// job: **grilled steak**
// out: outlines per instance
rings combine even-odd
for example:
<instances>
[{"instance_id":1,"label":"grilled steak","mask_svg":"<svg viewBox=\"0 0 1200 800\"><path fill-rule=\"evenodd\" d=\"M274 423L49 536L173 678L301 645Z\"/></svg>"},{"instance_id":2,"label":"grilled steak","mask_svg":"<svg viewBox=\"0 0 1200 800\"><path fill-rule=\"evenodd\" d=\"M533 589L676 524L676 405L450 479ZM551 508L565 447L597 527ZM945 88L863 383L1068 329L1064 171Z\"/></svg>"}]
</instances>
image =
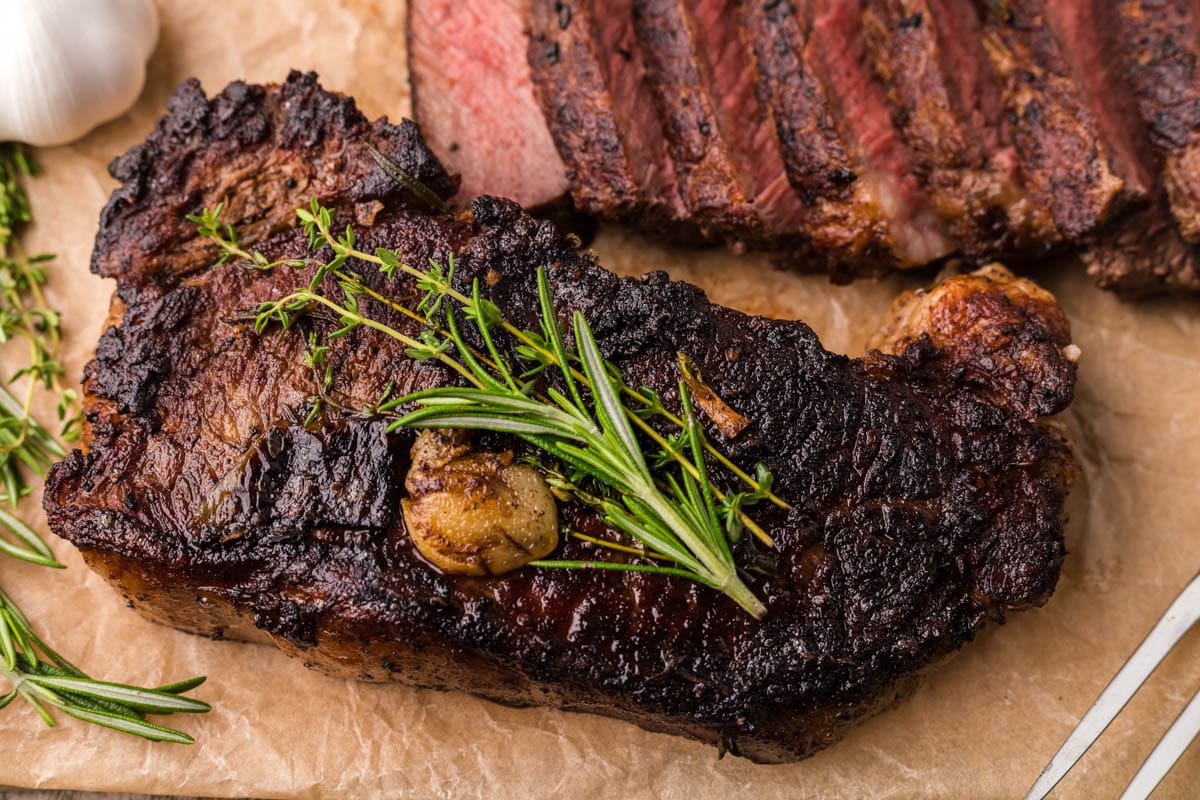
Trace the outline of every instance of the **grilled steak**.
<instances>
[{"instance_id":1,"label":"grilled steak","mask_svg":"<svg viewBox=\"0 0 1200 800\"><path fill-rule=\"evenodd\" d=\"M769 124L778 139L787 175L806 208L804 230L816 250L826 255L832 273L843 277L878 272L895 264L890 227L878 200L858 174L864 170L852 157L833 116L825 85L818 77L812 49L808 47L811 24L790 2L775 3L741 2L740 21L751 49L759 82L758 90Z\"/></svg>"},{"instance_id":2,"label":"grilled steak","mask_svg":"<svg viewBox=\"0 0 1200 800\"><path fill-rule=\"evenodd\" d=\"M646 77L641 51L634 38L630 0L604 4L604 13L596 13L594 0L536 0L531 5L529 57L537 93L556 144L568 166L572 196L578 208L587 213L637 222L649 230L659 225L681 238L696 235L679 191L678 182Z\"/></svg>"},{"instance_id":3,"label":"grilled steak","mask_svg":"<svg viewBox=\"0 0 1200 800\"><path fill-rule=\"evenodd\" d=\"M929 206L928 197L912 172L906 147L896 134L882 85L867 63L860 3L855 0L809 0L811 24L808 46L813 52L812 61L819 77L828 88L832 107L850 151L856 155L860 170L858 177L875 197L890 226L893 249L900 266L922 265L955 251L955 243L948 238L936 213Z\"/></svg>"},{"instance_id":4,"label":"grilled steak","mask_svg":"<svg viewBox=\"0 0 1200 800\"><path fill-rule=\"evenodd\" d=\"M1162 177L1170 198L1170 206L1183 236L1190 242L1200 242L1200 62L1200 8L1188 0L1127 0L1101 3L1108 26L1116 26L1127 79L1135 92L1138 107L1149 129L1150 140L1162 161Z\"/></svg>"},{"instance_id":5,"label":"grilled steak","mask_svg":"<svg viewBox=\"0 0 1200 800\"><path fill-rule=\"evenodd\" d=\"M979 40L979 26L974 14L954 13L949 3L932 0L868 0L864 12L864 35L873 65L888 94L894 122L908 148L913 173L928 190L933 205L966 255L1030 250L1054 236L1048 214L1024 189L1016 154L1001 122L1002 107L999 89L982 48L970 48L967 43Z\"/></svg>"},{"instance_id":6,"label":"grilled steak","mask_svg":"<svg viewBox=\"0 0 1200 800\"><path fill-rule=\"evenodd\" d=\"M1025 165L1030 191L1051 210L1060 238L1077 239L1090 233L1105 219L1123 188L1123 182L1111 173L1106 150L1098 140L1094 124L1045 17L1045 8L1040 0L1020 0L1002 5L979 0L983 21L983 42L1000 82L1006 110L1012 122L1013 137Z\"/></svg>"},{"instance_id":7,"label":"grilled steak","mask_svg":"<svg viewBox=\"0 0 1200 800\"><path fill-rule=\"evenodd\" d=\"M1103 0L1076 0L1071 3L1053 3L1046 6L1048 18L1095 123L1100 143L1107 148L1112 172L1124 182L1121 200L1125 212L1089 239L1089 245L1081 255L1089 271L1100 285L1129 292L1142 292L1166 286L1173 287L1195 285L1200 273L1197 250L1183 238L1172 220L1166 191L1159 179L1159 162L1146 128L1129 121L1139 119L1138 103L1133 86L1122 79L1123 34L1114 24Z\"/></svg>"},{"instance_id":8,"label":"grilled steak","mask_svg":"<svg viewBox=\"0 0 1200 800\"><path fill-rule=\"evenodd\" d=\"M515 59L521 4L501 4L496 22L439 0L415 0L413 69L419 121L429 121L431 146L454 169L483 171L463 193L484 187L537 206L570 188L577 209L687 241L718 239L773 251L784 264L845 279L962 256L978 263L998 257L1021 262L1059 252L1078 251L1100 285L1129 292L1200 288L1192 243L1200 240L1194 149L1200 138L1199 11L1193 0L1016 0L625 0L599 8L590 0L538 0L523 11L530 38L528 52L544 118L529 118L528 65ZM519 146L519 170L497 156L496 120ZM445 48L453 54L447 64L433 58ZM459 63L473 54L482 64Z\"/></svg>"},{"instance_id":9,"label":"grilled steak","mask_svg":"<svg viewBox=\"0 0 1200 800\"><path fill-rule=\"evenodd\" d=\"M52 470L44 498L51 527L152 619L213 636L268 639L310 664L347 677L473 692L496 700L609 714L654 729L693 737L760 761L797 760L833 742L856 720L889 704L917 672L1014 610L1043 603L1054 588L1063 555L1061 515L1073 467L1063 438L1039 418L1061 412L1071 400L1075 374L1066 320L1049 294L994 267L902 298L865 359L827 353L804 323L753 317L709 303L701 290L659 274L620 279L512 202L483 196L452 212L436 213L391 181L365 150L370 143L445 199L457 188L409 124L368 123L350 100L321 91L312 75L293 74L283 86L231 85L210 101L193 81L178 90L153 134L112 165L120 184L102 215L92 269L118 282L110 322L85 373L87 427L82 447ZM792 510L756 514L777 540L769 552L743 538L736 554L768 612L757 622L722 595L692 582L659 575L526 568L492 578L444 574L417 555L399 514L414 436L356 412L394 381L399 391L446 384L453 376L435 362L413 360L394 342L363 328L329 342L334 402L305 425L310 398L320 381L303 359L306 331L321 337L338 326L318 313L301 315L296 328L255 333L245 311L308 280L303 273L226 264L183 216L222 202L243 243L272 259L303 257L309 245L292 212L311 194L336 210L335 228L354 224L360 248L391 247L413 265L456 256L458 282L482 278L488 295L518 326L536 325L535 268L546 265L559 312L584 311L604 352L634 385L652 386L674 405L677 352L691 356L712 390L752 422L731 441L712 431L714 440L739 463L767 463ZM591 511L564 502L559 515L571 528L607 535ZM364 281L398 298L416 294L412 280L371 274ZM381 306L372 316L412 334L418 324ZM558 547L564 558L597 557L571 538ZM500 436L482 436L475 445L499 451L516 445Z\"/></svg>"},{"instance_id":10,"label":"grilled steak","mask_svg":"<svg viewBox=\"0 0 1200 800\"><path fill-rule=\"evenodd\" d=\"M733 132L720 121L721 96L717 93L702 22L693 16L685 0L634 0L632 5L634 25L643 58L686 207L703 231L741 242L762 242L772 231L771 223L757 206L754 179L732 139Z\"/></svg>"},{"instance_id":11,"label":"grilled steak","mask_svg":"<svg viewBox=\"0 0 1200 800\"><path fill-rule=\"evenodd\" d=\"M569 180L534 95L522 14L523 0L414 0L408 4L408 51L414 115L430 145L451 171L464 176L463 194L468 197L483 193L503 194L529 207L554 205L568 192Z\"/></svg>"}]
</instances>

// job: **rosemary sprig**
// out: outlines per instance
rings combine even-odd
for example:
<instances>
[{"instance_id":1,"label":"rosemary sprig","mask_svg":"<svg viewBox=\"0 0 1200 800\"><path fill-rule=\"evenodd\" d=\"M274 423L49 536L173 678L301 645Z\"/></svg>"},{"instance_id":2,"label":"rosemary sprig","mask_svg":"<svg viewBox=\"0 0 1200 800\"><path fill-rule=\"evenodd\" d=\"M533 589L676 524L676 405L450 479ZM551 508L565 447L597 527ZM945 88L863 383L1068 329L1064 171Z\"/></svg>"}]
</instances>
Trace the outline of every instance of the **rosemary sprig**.
<instances>
[{"instance_id":1,"label":"rosemary sprig","mask_svg":"<svg viewBox=\"0 0 1200 800\"><path fill-rule=\"evenodd\" d=\"M675 567L615 562L535 561L534 566L615 569L669 574L694 580L723 592L757 619L766 609L739 577L726 533L720 522L703 455L703 434L693 412L690 395L682 379L679 386L686 427L685 434L696 476L686 469L654 475L629 420L631 415L620 399L621 376L605 362L584 315L573 313L574 352L568 353L543 270L538 270L542 336L553 352L566 393L548 387L549 402L529 397L532 383L519 384L512 366L495 345L490 330L497 321L479 312L472 317L495 367L487 368L472 355L460 331L455 310L449 305L444 312L455 348L473 375L478 388L440 387L393 399L382 410L415 404L419 407L392 423L397 427L474 429L513 434L611 489L616 497L599 500L597 507L605 523L671 560ZM575 380L569 368L573 355L581 364L586 383ZM472 297L472 309L482 309L477 282Z\"/></svg>"},{"instance_id":2,"label":"rosemary sprig","mask_svg":"<svg viewBox=\"0 0 1200 800\"><path fill-rule=\"evenodd\" d=\"M201 677L155 689L94 680L54 651L34 633L28 620L7 594L0 588L0 673L13 688L0 698L0 710L19 696L31 704L49 727L56 724L47 706L84 721L151 740L190 744L194 742L192 737L180 731L148 722L146 716L179 713L202 713L211 710L208 704L182 695L206 681Z\"/></svg>"},{"instance_id":3,"label":"rosemary sprig","mask_svg":"<svg viewBox=\"0 0 1200 800\"><path fill-rule=\"evenodd\" d=\"M31 491L21 475L24 469L42 479L53 461L66 455L65 447L33 417L32 407L39 390L55 395L64 439L77 436L81 420L76 393L62 385L63 368L59 360L61 332L58 314L48 308L41 289L47 278L42 265L52 256L27 257L14 237L20 225L31 221L30 205L20 179L33 174L33 165L16 144L0 143L0 345L22 340L28 347L28 363L9 379L25 383L20 401L0 385L0 501L16 509L19 500ZM48 726L56 724L50 708L84 721L156 741L192 743L193 738L179 731L146 721L147 715L206 712L209 705L182 695L205 682L203 677L155 689L95 680L61 656L36 635L31 624L4 589L0 587L0 675L12 688L0 697L0 710L20 697L33 706ZM0 506L0 524L9 534L0 538L0 553L42 566L63 568L44 541L19 517Z\"/></svg>"},{"instance_id":4,"label":"rosemary sprig","mask_svg":"<svg viewBox=\"0 0 1200 800\"><path fill-rule=\"evenodd\" d=\"M754 502L771 497L769 471L760 466L755 479L731 465L753 490L726 496L709 479L704 453L716 453L695 416L686 382L679 383L684 414L672 415L654 392L629 388L612 365L603 361L585 318L577 314L573 320L575 348L568 350L556 318L544 271L539 271L540 333L520 329L507 320L492 303L481 297L477 281L469 296L453 288L454 260L420 271L405 264L391 251L381 249L370 255L358 249L352 228L337 237L331 233L332 213L316 203L297 212L314 249L329 245L335 257L326 263L293 260L273 262L238 245L236 230L220 221L220 208L192 217L200 233L222 247L222 260L239 257L258 269L313 267L308 285L258 307L253 320L259 333L274 322L288 328L303 314L320 308L340 322L329 338L339 338L362 325L402 342L411 358L437 360L458 373L469 384L376 402L369 412L394 415L401 406L415 403L420 407L394 421L391 426L471 428L499 431L519 436L580 474L609 489L605 496L589 500L610 526L630 537L667 564L594 561L539 561L535 566L576 567L650 572L686 577L725 592L751 614L760 617L766 610L738 576L730 545L744 524L770 545L771 539L743 510ZM375 265L387 278L400 271L414 276L424 296L413 310L366 287L346 266L351 259ZM407 335L369 316L362 306L364 299L383 304L423 324L420 337ZM515 353L533 366L521 372L502 353L492 335L493 329L505 331L515 340ZM477 350L460 335L457 307L477 326L484 348ZM642 418L656 414L677 422L681 429L677 436L664 437ZM534 379L548 368L557 369L565 394ZM315 371L328 349L309 341L306 359ZM343 296L335 301L324 292L327 277L335 280ZM647 455L642 449L635 428L658 448ZM637 398L637 407L625 406L624 398Z\"/></svg>"},{"instance_id":5,"label":"rosemary sprig","mask_svg":"<svg viewBox=\"0 0 1200 800\"><path fill-rule=\"evenodd\" d=\"M328 263L291 259L271 262L259 252L243 249L232 225L221 222L222 204L187 218L197 225L198 234L211 240L222 252L221 263L236 257L259 269L315 267L307 286L260 308L257 323L275 319L285 325L315 303L342 317L343 328L335 333L335 338L363 323L404 343L410 355L436 359L473 382L445 352L451 343L448 332L430 323L446 298L471 311L475 301L453 287L454 264L452 256L445 267L433 262L424 270L406 264L392 251L381 248L370 254L357 248L353 230L348 227L342 236L332 234L332 212L314 199L309 208L296 211L314 250L328 245L336 255ZM735 539L745 527L767 546L773 546L773 540L744 510L762 499L786 510L790 505L773 493L769 473L763 465L756 467L754 477L734 463L705 437L702 445L707 454L745 484L749 491L727 494L714 486L721 514ZM646 419L658 415L678 428L681 436L687 421L670 411L656 393L645 387L636 390L622 383L620 394L638 405L629 415L631 424L658 446L664 456L699 478L676 437L663 437ZM352 260L371 265L390 278L400 271L415 278L425 296L415 311L367 287L345 267ZM368 319L359 309L359 297L365 297L427 326L420 342ZM556 355L540 335L517 326L494 311L499 327L518 342L518 352L543 366L559 366ZM322 294L321 287L327 276L336 279L346 302L338 304ZM575 381L586 381L577 364L569 361L566 365ZM488 354L475 354L484 365L496 367Z\"/></svg>"}]
</instances>

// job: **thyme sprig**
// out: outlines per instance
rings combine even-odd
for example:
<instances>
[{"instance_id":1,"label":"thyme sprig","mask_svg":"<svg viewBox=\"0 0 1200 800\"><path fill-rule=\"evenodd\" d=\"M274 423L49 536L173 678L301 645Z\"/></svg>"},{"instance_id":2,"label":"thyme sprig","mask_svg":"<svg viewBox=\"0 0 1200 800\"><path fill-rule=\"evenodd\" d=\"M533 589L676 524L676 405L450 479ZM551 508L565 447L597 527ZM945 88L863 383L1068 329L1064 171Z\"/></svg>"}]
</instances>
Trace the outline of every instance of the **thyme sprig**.
<instances>
[{"instance_id":1,"label":"thyme sprig","mask_svg":"<svg viewBox=\"0 0 1200 800\"><path fill-rule=\"evenodd\" d=\"M43 266L52 256L26 256L15 237L20 225L31 221L30 207L21 179L34 173L33 165L16 144L0 143L0 346L22 340L28 347L28 361L9 381L25 380L21 401L0 385L0 501L15 509L20 499L31 492L21 473L25 470L42 479L53 462L67 454L62 444L33 417L32 408L39 390L55 396L64 439L73 439L78 433L81 420L76 393L61 384L64 371L59 360L61 331L58 314L48 308L42 289L47 277ZM49 727L56 724L51 708L84 721L156 741L193 743L188 734L147 721L147 715L208 712L209 705L182 695L205 682L202 677L155 689L95 680L61 656L35 634L31 623L4 589L0 587L0 675L11 689L0 697L0 710L19 697L31 704ZM9 534L0 538L0 554L52 568L64 568L37 533L12 512L0 506L0 523Z\"/></svg>"},{"instance_id":2,"label":"thyme sprig","mask_svg":"<svg viewBox=\"0 0 1200 800\"><path fill-rule=\"evenodd\" d=\"M59 313L49 308L42 290L47 278L45 264L54 258L47 254L28 256L14 237L19 227L33 219L22 181L35 173L35 167L18 144L3 142L0 146L0 346L20 340L27 346L27 362L9 377L8 383L23 382L18 397L0 384L0 501L15 509L19 500L30 492L20 469L21 465L41 479L52 463L66 454L59 442L33 417L32 408L40 392L47 392L56 399L56 411L62 426L61 435L70 441L78 434L81 417L76 392L61 383L65 373L60 360L61 330ZM9 537L0 536L0 552L51 566L57 566L52 557L31 544L32 530L9 512L0 508L0 524L9 532Z\"/></svg>"},{"instance_id":3,"label":"thyme sprig","mask_svg":"<svg viewBox=\"0 0 1200 800\"><path fill-rule=\"evenodd\" d=\"M464 373L458 361L447 353L451 343L449 332L437 325L436 316L447 298L472 315L476 300L453 286L454 263L452 255L445 266L432 261L424 270L405 264L393 251L380 248L371 253L358 249L353 229L348 226L342 235L332 234L332 212L314 199L309 208L296 210L313 250L328 245L335 257L324 263L309 259L268 260L262 253L242 247L233 226L220 220L223 204L187 218L197 225L198 234L212 241L222 250L221 262L237 258L262 271L278 268L314 268L308 285L259 308L255 318L258 329L274 320L288 326L296 316L316 305L338 315L343 324L333 338L344 335L361 323L403 343L410 357L438 360L474 384L474 378ZM791 506L773 492L766 466L757 465L753 476L738 466L705 437L702 444L706 454L748 487L746 491L727 494L713 486L722 519L736 540L743 528L750 531L766 546L774 546L771 538L744 510L755 503L764 500L786 510ZM686 421L666 407L661 397L647 386L636 389L621 383L620 395L635 404L630 413L630 422L660 449L653 457L660 461L673 461L698 478L686 454L682 439ZM484 298L479 302L504 332L517 341L516 353L535 365L521 377L531 377L546 366L561 366L542 335L517 327ZM366 286L346 265L357 261L371 266L390 279L399 271L416 279L418 290L424 293L415 310ZM361 309L360 297L376 302L425 326L418 340L368 318ZM326 277L336 280L343 295L343 302L333 301L321 291ZM647 420L659 416L679 430L674 436L662 436ZM586 381L577 362L567 362L573 380ZM483 364L493 368L497 366L487 353L474 353Z\"/></svg>"},{"instance_id":4,"label":"thyme sprig","mask_svg":"<svg viewBox=\"0 0 1200 800\"><path fill-rule=\"evenodd\" d=\"M612 547L672 562L667 564L594 561L534 561L534 565L640 571L686 577L725 592L756 618L766 610L737 574L730 545L744 525L770 545L771 539L743 510L764 497L786 507L770 490L770 472L760 466L753 478L730 462L709 443L695 415L686 382L679 385L683 415L672 414L653 391L629 387L614 366L603 360L585 317L573 316L574 348L568 350L556 316L544 271L538 270L541 332L518 329L481 295L477 280L469 295L454 288L454 259L419 270L404 264L394 252L382 248L370 254L358 249L353 229L332 235L332 212L316 203L297 212L314 250L327 246L335 252L332 260L272 261L239 245L235 229L220 221L220 208L191 217L200 234L220 245L223 260L237 257L260 269L312 267L309 284L259 306L253 320L259 333L275 322L289 328L303 315L317 311L333 315L339 326L328 336L333 340L363 326L402 342L411 358L439 361L460 375L467 384L372 403L371 413L393 414L413 403L419 408L395 419L390 427L439 427L483 429L514 434L610 491L601 496L578 493L574 497L593 506L611 527L631 537L641 547ZM388 279L400 271L413 276L422 296L413 310L370 289L347 267L351 260L372 264ZM418 336L405 334L370 316L363 307L367 300L383 304L423 324ZM726 495L710 481L705 460L706 451L750 485L751 491ZM518 369L497 345L492 330L507 332L515 341L515 353L529 368ZM476 326L484 348L476 349L462 336L457 309ZM644 419L658 415L677 423L680 433L665 438ZM537 375L553 367L567 393L537 382ZM315 370L319 345L309 341L306 359ZM343 296L335 300L326 294L326 279L334 280ZM634 428L658 447L645 454ZM635 408L625 405L625 398L636 398Z\"/></svg>"}]
</instances>

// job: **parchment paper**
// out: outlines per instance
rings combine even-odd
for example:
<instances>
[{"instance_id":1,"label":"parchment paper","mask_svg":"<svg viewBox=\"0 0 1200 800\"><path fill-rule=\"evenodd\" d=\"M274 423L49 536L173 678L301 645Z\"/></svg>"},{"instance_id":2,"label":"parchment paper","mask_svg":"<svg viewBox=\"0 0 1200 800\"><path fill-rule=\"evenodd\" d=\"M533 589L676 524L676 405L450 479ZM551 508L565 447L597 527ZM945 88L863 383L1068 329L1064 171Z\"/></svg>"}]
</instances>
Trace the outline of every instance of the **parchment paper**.
<instances>
[{"instance_id":1,"label":"parchment paper","mask_svg":"<svg viewBox=\"0 0 1200 800\"><path fill-rule=\"evenodd\" d=\"M869 721L840 744L805 763L761 767L733 757L718 761L713 749L611 720L538 709L513 710L462 695L345 682L320 676L270 648L196 638L142 621L62 541L52 543L69 570L59 574L3 560L0 576L56 647L100 677L151 684L207 673L211 682L198 693L216 707L205 717L175 719L199 739L196 747L153 745L69 720L49 731L20 703L0 716L0 785L260 797L661 797L693 800L734 796L810 798L1019 797L1083 712L1185 582L1199 568L1200 470L1200 299L1126 304L1091 287L1077 264L1066 262L1041 274L1068 310L1083 355L1077 402L1069 415L1085 471L1072 499L1068 562L1057 592L1045 609L1024 613L980 636L897 708ZM50 291L52 303L65 312L69 367L74 380L96 344L112 287L86 271L98 213L112 188L106 162L147 134L174 85L194 74L213 92L230 80L280 81L290 67L317 69L327 87L354 94L368 115L407 113L402 4L282 1L202 3L162 2L163 32L145 94L132 113L73 146L38 153L46 174L32 185L38 226L29 236L29 247L60 253ZM757 313L805 318L831 349L856 353L894 294L913 279L831 288L824 279L772 272L762 259L664 249L620 232L604 231L594 246L609 267L633 274L658 266L706 287L717 301ZM1187 638L1061 788L1059 797L1115 797L1193 691L1200 687L1200 635ZM1191 797L1200 783L1200 746L1186 755L1155 797ZM26 516L42 519L32 502Z\"/></svg>"}]
</instances>

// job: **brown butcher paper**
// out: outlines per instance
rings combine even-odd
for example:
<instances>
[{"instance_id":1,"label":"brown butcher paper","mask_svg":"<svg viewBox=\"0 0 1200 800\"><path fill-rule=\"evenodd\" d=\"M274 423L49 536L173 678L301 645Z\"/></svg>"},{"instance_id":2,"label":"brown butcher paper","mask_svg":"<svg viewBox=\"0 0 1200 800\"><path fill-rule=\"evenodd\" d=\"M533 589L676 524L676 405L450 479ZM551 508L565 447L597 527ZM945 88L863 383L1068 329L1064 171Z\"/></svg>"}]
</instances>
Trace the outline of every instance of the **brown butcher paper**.
<instances>
[{"instance_id":1,"label":"brown butcher paper","mask_svg":"<svg viewBox=\"0 0 1200 800\"><path fill-rule=\"evenodd\" d=\"M989 629L929 676L901 705L870 720L831 749L801 764L762 767L683 739L645 732L625 722L543 709L512 709L463 695L335 680L310 671L272 648L193 637L144 621L60 540L51 543L69 570L57 573L4 559L0 579L54 646L98 677L156 685L198 673L210 678L195 695L215 705L210 715L171 719L198 739L193 747L151 744L67 719L50 731L21 703L0 714L0 785L222 796L330 798L394 797L725 798L1006 798L1020 796L1118 667L1200 564L1200 298L1128 303L1093 288L1076 262L1048 267L1037 275L1062 300L1082 352L1077 401L1067 416L1084 470L1070 503L1069 556L1057 591L1045 608L1013 616L1009 624ZM58 252L48 295L64 313L69 375L76 381L101 332L112 287L86 270L99 211L113 187L107 162L147 135L176 84L196 75L211 94L231 80L281 81L290 68L317 69L326 87L354 95L367 115L405 116L408 108L402 4L365 1L198 3L161 1L162 35L142 99L131 113L72 146L38 152L45 174L31 183L37 225L26 237L30 249ZM593 246L608 267L633 275L657 267L707 288L714 300L751 312L805 319L831 350L857 353L896 292L916 284L915 277L833 288L824 278L772 271L764 258L663 248L621 231L603 231ZM1200 683L1200 634L1187 637L1060 789L1060 798L1114 797ZM1190 797L1200 783L1199 746L1186 754L1155 798ZM34 500L24 514L46 530Z\"/></svg>"}]
</instances>

